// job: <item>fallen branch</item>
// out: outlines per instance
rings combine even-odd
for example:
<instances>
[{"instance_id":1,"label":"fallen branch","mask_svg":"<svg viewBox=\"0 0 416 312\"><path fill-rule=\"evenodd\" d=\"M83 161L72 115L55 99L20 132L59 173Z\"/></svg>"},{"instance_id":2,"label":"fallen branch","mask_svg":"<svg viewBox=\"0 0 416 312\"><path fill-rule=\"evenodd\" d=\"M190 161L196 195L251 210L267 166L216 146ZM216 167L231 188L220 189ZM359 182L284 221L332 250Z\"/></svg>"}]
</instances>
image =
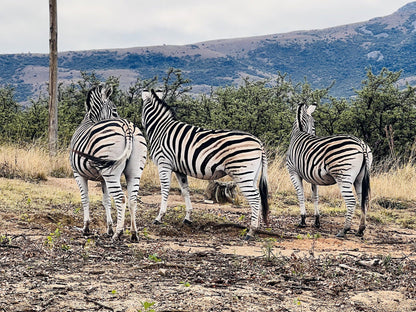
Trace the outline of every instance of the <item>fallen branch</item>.
<instances>
[{"instance_id":1,"label":"fallen branch","mask_svg":"<svg viewBox=\"0 0 416 312\"><path fill-rule=\"evenodd\" d=\"M101 308L108 309L106 310L114 311L114 309L99 302L93 299L91 299L87 297L85 297L85 300L88 302L95 304Z\"/></svg>"},{"instance_id":2,"label":"fallen branch","mask_svg":"<svg viewBox=\"0 0 416 312\"><path fill-rule=\"evenodd\" d=\"M21 247L16 245L0 245L0 248L10 248L21 249Z\"/></svg>"},{"instance_id":3,"label":"fallen branch","mask_svg":"<svg viewBox=\"0 0 416 312\"><path fill-rule=\"evenodd\" d=\"M158 262L146 264L147 265L137 266L134 268L139 269L147 269L157 267L176 268L183 268L193 270L195 270L195 266L187 265L176 263L165 262L161 261L163 262Z\"/></svg>"},{"instance_id":4,"label":"fallen branch","mask_svg":"<svg viewBox=\"0 0 416 312\"><path fill-rule=\"evenodd\" d=\"M362 270L360 269L355 268L342 263L338 265L340 268L346 269L354 271L358 271L362 272Z\"/></svg>"},{"instance_id":5,"label":"fallen branch","mask_svg":"<svg viewBox=\"0 0 416 312\"><path fill-rule=\"evenodd\" d=\"M383 274L376 272L369 271L352 267L345 264L339 264L338 266L341 268L353 271L362 273L368 275L375 275L380 277L384 275Z\"/></svg>"}]
</instances>

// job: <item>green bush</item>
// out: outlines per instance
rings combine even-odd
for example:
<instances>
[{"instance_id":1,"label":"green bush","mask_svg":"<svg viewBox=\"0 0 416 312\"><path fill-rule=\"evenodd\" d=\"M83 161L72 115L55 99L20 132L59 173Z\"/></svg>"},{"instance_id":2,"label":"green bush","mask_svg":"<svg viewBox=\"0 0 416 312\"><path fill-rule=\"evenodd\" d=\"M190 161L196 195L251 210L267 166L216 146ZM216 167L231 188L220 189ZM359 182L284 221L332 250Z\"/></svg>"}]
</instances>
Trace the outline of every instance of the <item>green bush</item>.
<instances>
[{"instance_id":1,"label":"green bush","mask_svg":"<svg viewBox=\"0 0 416 312\"><path fill-rule=\"evenodd\" d=\"M297 104L318 102L318 108L315 114L317 135L352 134L366 141L372 148L376 161L388 158L407 161L413 157L414 151L413 145L416 134L416 107L415 88L408 85L402 90L397 86L402 72L392 72L384 68L377 74L367 69L367 79L363 81L361 89L355 91L356 96L351 98L337 98L327 95L332 85L324 89L313 89L306 80L302 83L294 84L284 74L278 73L277 78L253 81L247 78L238 86L231 86L212 89L210 93L196 96L189 93L191 89L189 79L184 78L180 70L171 68L160 80L156 77L145 80L138 79L127 91L120 90L118 77L107 78L106 83L113 85L113 100L117 106L120 115L141 127L142 90L160 85L164 88L166 102L171 105L179 120L205 128L216 129L232 129L246 131L260 138L271 152L287 148L294 119ZM1 140L5 142L29 142L46 140L48 123L48 99L42 96L26 108L21 107L15 99L15 89L5 86L0 89L0 132ZM102 81L96 74L83 72L81 80L69 85L58 85L58 134L61 147L67 147L74 131L84 117L86 96L89 89Z\"/></svg>"}]
</instances>

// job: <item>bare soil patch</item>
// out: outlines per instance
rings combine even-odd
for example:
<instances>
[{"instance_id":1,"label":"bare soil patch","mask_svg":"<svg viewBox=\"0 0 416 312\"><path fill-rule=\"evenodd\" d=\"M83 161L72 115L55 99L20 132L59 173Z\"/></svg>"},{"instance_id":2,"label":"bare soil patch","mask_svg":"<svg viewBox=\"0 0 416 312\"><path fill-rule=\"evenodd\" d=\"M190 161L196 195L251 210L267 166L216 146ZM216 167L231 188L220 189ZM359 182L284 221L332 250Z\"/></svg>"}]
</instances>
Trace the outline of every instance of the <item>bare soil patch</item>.
<instances>
[{"instance_id":1,"label":"bare soil patch","mask_svg":"<svg viewBox=\"0 0 416 312\"><path fill-rule=\"evenodd\" d=\"M151 308L157 311L401 311L416 311L416 231L396 226L370 222L363 239L350 234L347 239L339 240L334 237L344 221L343 215L336 216L322 215L322 229L297 227L298 217L272 212L268 229L263 227L254 241L244 242L242 236L250 218L249 208L229 205L204 204L202 194L193 194L194 211L193 216L194 222L191 227L183 225L184 201L175 189L169 199L169 209L163 225L158 226L151 224L158 211L160 195L157 190L141 191L141 207L137 216L140 238L139 243L131 243L127 234L119 241L113 243L104 233L104 212L99 202L92 203L92 236L85 237L81 234L82 212L78 204L55 205L45 203L45 209L37 211L28 209L25 213L15 211L4 205L0 205L0 311L146 311L142 303L155 303ZM61 185L77 192L72 186ZM358 217L353 223L357 227Z\"/></svg>"}]
</instances>

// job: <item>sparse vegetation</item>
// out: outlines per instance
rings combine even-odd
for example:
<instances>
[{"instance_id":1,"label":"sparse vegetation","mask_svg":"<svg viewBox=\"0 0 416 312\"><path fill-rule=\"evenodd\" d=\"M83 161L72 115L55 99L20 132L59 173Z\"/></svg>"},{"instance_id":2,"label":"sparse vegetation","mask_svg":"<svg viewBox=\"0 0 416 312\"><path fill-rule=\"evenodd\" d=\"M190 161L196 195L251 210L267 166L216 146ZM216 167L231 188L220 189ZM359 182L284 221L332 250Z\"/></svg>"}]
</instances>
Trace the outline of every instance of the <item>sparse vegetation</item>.
<instances>
[{"instance_id":1,"label":"sparse vegetation","mask_svg":"<svg viewBox=\"0 0 416 312\"><path fill-rule=\"evenodd\" d=\"M141 306L142 306L144 310L139 309L138 312L155 312L155 310L151 307L156 304L154 303L156 302L151 302L143 301L145 302L141 302Z\"/></svg>"},{"instance_id":2,"label":"sparse vegetation","mask_svg":"<svg viewBox=\"0 0 416 312\"><path fill-rule=\"evenodd\" d=\"M272 261L276 257L273 252L273 250L277 241L275 238L265 238L264 241L263 249L265 260L268 262Z\"/></svg>"}]
</instances>

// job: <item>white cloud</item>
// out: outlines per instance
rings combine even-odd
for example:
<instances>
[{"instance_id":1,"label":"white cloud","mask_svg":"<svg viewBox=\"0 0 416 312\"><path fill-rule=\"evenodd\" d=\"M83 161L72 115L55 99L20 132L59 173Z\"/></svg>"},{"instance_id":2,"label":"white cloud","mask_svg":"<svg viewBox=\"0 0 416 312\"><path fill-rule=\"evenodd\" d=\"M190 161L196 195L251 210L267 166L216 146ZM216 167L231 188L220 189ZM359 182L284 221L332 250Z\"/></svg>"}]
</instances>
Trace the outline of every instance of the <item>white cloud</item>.
<instances>
[{"instance_id":1,"label":"white cloud","mask_svg":"<svg viewBox=\"0 0 416 312\"><path fill-rule=\"evenodd\" d=\"M310 29L330 27L367 20L371 18L391 14L409 1L403 0L277 0L217 0L205 1L183 0L154 0L150 1L124 0L58 0L58 47L60 51L115 48L169 44L184 44L216 39L243 37ZM39 52L48 53L49 25L48 1L30 0L2 0L2 8L0 14L0 53Z\"/></svg>"}]
</instances>

